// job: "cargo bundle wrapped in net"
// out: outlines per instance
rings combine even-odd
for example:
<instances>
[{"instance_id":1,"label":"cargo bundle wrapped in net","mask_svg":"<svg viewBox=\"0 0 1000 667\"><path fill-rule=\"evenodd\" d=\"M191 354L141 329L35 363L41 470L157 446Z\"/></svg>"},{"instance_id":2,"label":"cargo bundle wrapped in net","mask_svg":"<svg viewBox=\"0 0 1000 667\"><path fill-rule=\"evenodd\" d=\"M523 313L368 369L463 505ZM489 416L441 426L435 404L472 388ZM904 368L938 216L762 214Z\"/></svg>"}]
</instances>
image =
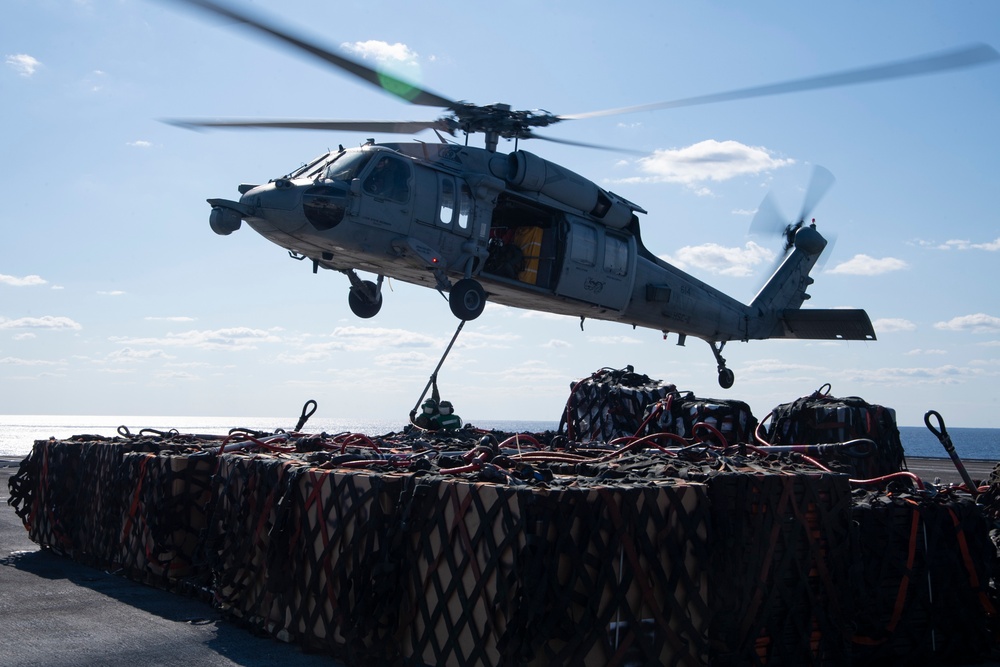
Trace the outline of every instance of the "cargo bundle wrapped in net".
<instances>
[{"instance_id":1,"label":"cargo bundle wrapped in net","mask_svg":"<svg viewBox=\"0 0 1000 667\"><path fill-rule=\"evenodd\" d=\"M894 412L891 408L870 404L860 397L835 397L830 394L831 386L826 384L812 394L774 408L765 420L770 420L770 425L761 441L776 446L840 444L838 448L827 448L823 456L826 463L835 465L859 479L869 479L895 473L905 469L905 459Z\"/></svg>"},{"instance_id":2,"label":"cargo bundle wrapped in net","mask_svg":"<svg viewBox=\"0 0 1000 667\"><path fill-rule=\"evenodd\" d=\"M468 665L835 665L891 662L918 649L926 656L942 656L955 645L980 653L992 646L994 549L984 533L988 517L958 490L930 489L907 471L860 480L807 446L768 445L752 438L757 423L744 403L697 398L628 371L576 383L560 431L530 434L464 428L434 432L415 428L379 436L303 432L233 431L227 438L166 433L37 442L11 483L11 501L34 541L74 558L173 590L200 593L247 627L357 664ZM932 612L931 597L966 606L967 618Z\"/></svg>"}]
</instances>

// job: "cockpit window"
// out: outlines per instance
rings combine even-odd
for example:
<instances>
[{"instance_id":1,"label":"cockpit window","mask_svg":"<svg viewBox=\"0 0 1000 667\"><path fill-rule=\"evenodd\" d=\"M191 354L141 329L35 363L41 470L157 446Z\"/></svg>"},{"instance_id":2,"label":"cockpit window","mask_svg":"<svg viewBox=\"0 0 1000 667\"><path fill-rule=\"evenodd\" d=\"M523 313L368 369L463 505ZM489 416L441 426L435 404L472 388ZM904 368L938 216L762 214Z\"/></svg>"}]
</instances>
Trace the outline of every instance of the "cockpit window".
<instances>
[{"instance_id":1,"label":"cockpit window","mask_svg":"<svg viewBox=\"0 0 1000 667\"><path fill-rule=\"evenodd\" d=\"M351 181L370 160L372 153L367 151L357 151L353 152L347 152L340 155L326 168L324 179L342 181Z\"/></svg>"},{"instance_id":2,"label":"cockpit window","mask_svg":"<svg viewBox=\"0 0 1000 667\"><path fill-rule=\"evenodd\" d=\"M290 179L296 179L305 177L308 175L315 177L317 171L325 167L324 163L328 161L330 157L331 153L324 153L289 173L283 178Z\"/></svg>"}]
</instances>

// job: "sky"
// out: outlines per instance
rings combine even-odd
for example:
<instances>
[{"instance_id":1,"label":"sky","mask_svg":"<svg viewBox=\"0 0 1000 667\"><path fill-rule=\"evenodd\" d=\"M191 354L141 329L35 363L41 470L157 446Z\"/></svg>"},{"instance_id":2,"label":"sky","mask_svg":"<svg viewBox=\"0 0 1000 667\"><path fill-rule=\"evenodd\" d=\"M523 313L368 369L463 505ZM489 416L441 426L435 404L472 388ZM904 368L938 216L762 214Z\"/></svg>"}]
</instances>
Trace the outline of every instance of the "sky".
<instances>
[{"instance_id":1,"label":"sky","mask_svg":"<svg viewBox=\"0 0 1000 667\"><path fill-rule=\"evenodd\" d=\"M361 321L347 307L348 280L335 272L314 273L247 227L226 238L211 233L207 197L238 199L237 185L279 177L332 147L360 145L368 136L351 132L189 131L163 119L228 117L431 120L439 110L410 105L243 29L168 0L5 0L0 32L0 125L0 414L296 416L307 399L317 400L319 417L406 420L458 324L438 292L389 279L379 316ZM642 239L651 251L743 302L750 302L773 263L781 239L749 236L750 220L767 192L790 217L798 211L814 165L830 170L838 181L812 214L821 232L835 239L810 291L810 308L866 308L877 332L877 342L772 341L732 342L723 350L736 384L723 391L708 344L691 338L682 348L656 331L548 315L494 305L465 327L438 376L440 390L463 418L558 421L573 383L604 367L626 367L704 397L744 399L758 418L829 383L834 396L854 396L895 409L899 425L918 425L932 408L951 426L1000 427L1000 216L998 212L1000 63L957 72L701 106L568 121L542 131L552 138L620 147L643 153L603 151L538 141L519 145L643 206ZM633 2L525 2L231 0L309 39L395 70L424 87L453 99L570 114L690 97L890 62L979 43L1000 47L1000 5L992 0L813 3Z\"/></svg>"}]
</instances>

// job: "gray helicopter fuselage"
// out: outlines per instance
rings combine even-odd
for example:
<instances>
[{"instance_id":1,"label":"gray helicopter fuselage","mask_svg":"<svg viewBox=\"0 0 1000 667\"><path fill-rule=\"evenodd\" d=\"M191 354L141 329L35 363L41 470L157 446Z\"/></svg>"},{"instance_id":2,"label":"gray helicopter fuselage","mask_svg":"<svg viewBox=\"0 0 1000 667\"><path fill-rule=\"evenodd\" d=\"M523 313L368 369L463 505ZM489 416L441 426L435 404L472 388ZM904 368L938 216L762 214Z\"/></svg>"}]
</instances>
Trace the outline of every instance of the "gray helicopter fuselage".
<instances>
[{"instance_id":1,"label":"gray helicopter fuselage","mask_svg":"<svg viewBox=\"0 0 1000 667\"><path fill-rule=\"evenodd\" d=\"M573 316L626 322L639 326L723 340L744 337L745 306L647 253L637 236L636 207L575 174L523 151L506 155L475 148L438 144L407 143L378 145L328 154L283 178L246 190L238 203L214 200L213 219L229 214L229 225L212 223L221 234L233 231L240 217L265 238L325 268L341 271L361 270L428 287L442 287L442 277L473 276L483 284L491 302ZM382 159L398 172L392 184L376 183Z\"/></svg>"},{"instance_id":2,"label":"gray helicopter fuselage","mask_svg":"<svg viewBox=\"0 0 1000 667\"><path fill-rule=\"evenodd\" d=\"M790 326L792 312L807 298L808 274L826 243L813 227L797 230L795 248L752 304L743 304L653 255L642 245L637 214L643 209L566 169L522 150L507 154L448 144L392 143L327 153L288 175L259 186L242 186L240 202L214 199L211 223L216 233L231 234L244 219L255 231L315 266L347 273L358 286L357 270L445 291L461 279L475 278L493 303L578 317L616 321L686 337L690 335L715 343L776 337L851 338L858 332L843 333L845 313L854 313L862 338L875 338L862 311L814 311L811 321Z\"/></svg>"}]
</instances>

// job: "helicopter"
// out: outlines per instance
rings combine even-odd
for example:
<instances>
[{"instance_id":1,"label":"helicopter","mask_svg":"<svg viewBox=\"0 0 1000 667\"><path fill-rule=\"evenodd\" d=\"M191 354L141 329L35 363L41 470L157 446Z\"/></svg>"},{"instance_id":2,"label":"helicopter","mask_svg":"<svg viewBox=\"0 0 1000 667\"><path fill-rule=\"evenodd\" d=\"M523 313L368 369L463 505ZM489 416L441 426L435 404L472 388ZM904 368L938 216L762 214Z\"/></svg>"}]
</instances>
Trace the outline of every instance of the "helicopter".
<instances>
[{"instance_id":1,"label":"helicopter","mask_svg":"<svg viewBox=\"0 0 1000 667\"><path fill-rule=\"evenodd\" d=\"M518 147L523 140L543 140L601 150L609 147L542 136L535 130L563 121L720 102L926 74L984 64L1000 58L992 46L979 45L898 62L699 97L570 115L515 109L506 104L477 105L440 95L280 28L272 22L211 0L172 0L227 19L312 57L410 104L445 109L445 116L429 121L260 120L167 120L184 128L300 129L410 135L432 129L439 141L374 142L327 152L289 173L262 184L241 184L239 199L210 198L210 229L222 236L239 230L243 222L298 260L310 260L314 274L321 268L343 273L349 281L348 305L356 317L373 318L381 308L386 277L435 289L447 298L452 315L464 322L478 318L488 302L575 317L613 321L676 335L681 347L689 336L707 341L717 363L719 386L729 389L736 379L721 353L727 342L770 339L877 340L871 320L863 309L803 309L813 269L828 243L808 216L834 180L825 170L816 169L800 215L788 223L761 207L750 228L776 230L784 237L783 259L749 304L744 304L656 256L641 241L639 217L648 211L569 169ZM500 138L515 141L515 150L507 154L497 151ZM468 145L470 136L483 134L482 148ZM465 136L464 145L446 137Z\"/></svg>"}]
</instances>

